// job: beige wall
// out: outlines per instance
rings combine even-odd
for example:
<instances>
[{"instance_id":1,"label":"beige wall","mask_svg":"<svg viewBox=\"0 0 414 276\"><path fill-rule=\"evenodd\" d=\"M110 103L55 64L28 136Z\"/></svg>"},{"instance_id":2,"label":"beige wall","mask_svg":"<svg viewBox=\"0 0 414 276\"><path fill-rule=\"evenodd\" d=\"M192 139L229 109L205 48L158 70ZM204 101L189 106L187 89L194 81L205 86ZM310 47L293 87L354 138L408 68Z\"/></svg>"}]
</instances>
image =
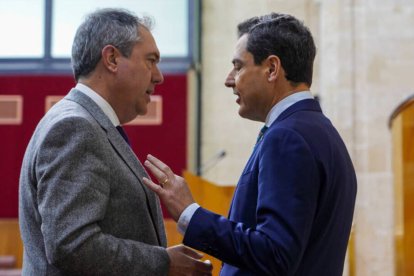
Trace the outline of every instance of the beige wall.
<instances>
[{"instance_id":1,"label":"beige wall","mask_svg":"<svg viewBox=\"0 0 414 276\"><path fill-rule=\"evenodd\" d=\"M236 25L241 21L249 17L266 13L273 10L277 11L293 13L301 18L310 18L309 11L315 10L309 7L314 4L309 4L304 1L293 0L289 1L233 0L203 0L202 45L202 72L203 82L202 91L203 113L202 128L203 132L202 141L202 155L204 164L219 151L223 149L227 152L227 156L216 166L208 171L204 176L208 179L223 185L236 183L239 175L247 160L254 145L257 134L261 127L261 123L244 120L238 116L238 106L235 102L236 98L229 89L224 86L224 81L232 66L231 62L233 55L234 46L237 40Z\"/></svg>"},{"instance_id":2,"label":"beige wall","mask_svg":"<svg viewBox=\"0 0 414 276\"><path fill-rule=\"evenodd\" d=\"M412 85L414 66L414 0L351 1L327 0L292 0L288 1L274 0L203 0L202 68L203 86L202 156L204 163L221 149L227 150L227 156L204 175L208 180L221 184L235 184L250 154L261 123L241 119L237 114L238 107L231 89L224 88L224 80L231 67L233 48L236 41L236 25L245 18L274 11L290 13L305 21L313 33L318 49L312 92L320 96L323 110L336 126L347 144L356 168L359 185L354 223L356 260L355 275L394 275L393 230L393 206L394 202L393 193L391 147L391 134L387 126L388 117L399 102L414 92Z\"/></svg>"}]
</instances>

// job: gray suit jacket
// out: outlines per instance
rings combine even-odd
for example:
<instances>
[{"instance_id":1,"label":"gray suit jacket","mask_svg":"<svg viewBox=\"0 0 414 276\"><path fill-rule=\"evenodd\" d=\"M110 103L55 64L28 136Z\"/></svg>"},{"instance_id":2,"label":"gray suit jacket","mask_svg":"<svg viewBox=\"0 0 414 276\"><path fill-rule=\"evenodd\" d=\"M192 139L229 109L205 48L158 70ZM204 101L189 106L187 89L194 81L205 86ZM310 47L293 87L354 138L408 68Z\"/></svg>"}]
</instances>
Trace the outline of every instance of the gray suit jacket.
<instances>
[{"instance_id":1,"label":"gray suit jacket","mask_svg":"<svg viewBox=\"0 0 414 276\"><path fill-rule=\"evenodd\" d=\"M141 181L142 177L148 175L133 152L101 109L88 97L74 88L65 98L53 106L40 122L33 135L25 154L21 171L19 193L19 219L21 233L25 248L24 253L23 275L162 275L167 274L169 263L168 255L165 249L166 241L163 219L158 199L155 194L144 186Z\"/></svg>"}]
</instances>

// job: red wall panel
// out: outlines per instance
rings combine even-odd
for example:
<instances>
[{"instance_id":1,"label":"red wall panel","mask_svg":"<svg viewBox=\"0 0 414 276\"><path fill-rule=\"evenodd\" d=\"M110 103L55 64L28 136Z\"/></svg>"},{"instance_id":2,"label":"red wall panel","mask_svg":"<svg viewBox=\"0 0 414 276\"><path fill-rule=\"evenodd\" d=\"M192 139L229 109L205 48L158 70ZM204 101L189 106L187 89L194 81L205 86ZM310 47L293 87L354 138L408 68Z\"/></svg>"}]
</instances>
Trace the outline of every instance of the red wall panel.
<instances>
[{"instance_id":1,"label":"red wall panel","mask_svg":"<svg viewBox=\"0 0 414 276\"><path fill-rule=\"evenodd\" d=\"M45 98L49 95L65 95L75 84L72 76L0 76L0 95L23 95L23 119L21 125L0 125L0 218L9 217L18 217L18 182L23 155L35 127L44 114L45 110ZM149 153L159 157L168 163L175 172L180 173L186 166L186 128L187 106L186 75L167 75L162 85L157 86L155 94L163 96L163 123L159 125L147 125L143 126L127 125L125 129L131 141L133 149L141 161L145 160L145 156Z\"/></svg>"}]
</instances>

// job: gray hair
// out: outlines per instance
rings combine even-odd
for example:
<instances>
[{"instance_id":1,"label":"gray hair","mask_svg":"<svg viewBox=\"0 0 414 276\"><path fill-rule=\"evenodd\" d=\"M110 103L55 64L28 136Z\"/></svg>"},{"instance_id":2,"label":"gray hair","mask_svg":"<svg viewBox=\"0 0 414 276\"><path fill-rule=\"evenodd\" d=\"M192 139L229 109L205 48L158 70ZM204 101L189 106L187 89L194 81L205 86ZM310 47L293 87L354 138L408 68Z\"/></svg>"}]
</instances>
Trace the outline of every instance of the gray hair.
<instances>
[{"instance_id":1,"label":"gray hair","mask_svg":"<svg viewBox=\"0 0 414 276\"><path fill-rule=\"evenodd\" d=\"M81 76L86 76L94 70L101 57L101 51L107 45L112 45L118 49L124 57L129 57L135 44L139 41L140 37L139 31L139 27L143 27L149 30L152 28L153 20L149 17L139 17L127 10L121 9L100 9L87 16L85 20L78 28L72 46L72 57L71 59L74 76L77 82Z\"/></svg>"}]
</instances>

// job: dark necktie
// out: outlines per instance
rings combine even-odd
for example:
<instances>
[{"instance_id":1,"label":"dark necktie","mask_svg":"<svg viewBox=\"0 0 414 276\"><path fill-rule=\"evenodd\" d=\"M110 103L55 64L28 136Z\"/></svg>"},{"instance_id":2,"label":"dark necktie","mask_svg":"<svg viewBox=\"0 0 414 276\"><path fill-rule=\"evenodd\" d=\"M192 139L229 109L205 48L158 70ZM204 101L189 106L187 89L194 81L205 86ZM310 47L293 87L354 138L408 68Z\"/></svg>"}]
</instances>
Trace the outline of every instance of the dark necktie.
<instances>
[{"instance_id":1,"label":"dark necktie","mask_svg":"<svg viewBox=\"0 0 414 276\"><path fill-rule=\"evenodd\" d=\"M123 126L118 125L120 126L116 126L116 128L120 134L130 147L130 143L128 137L126 133L122 127Z\"/></svg>"},{"instance_id":2,"label":"dark necktie","mask_svg":"<svg viewBox=\"0 0 414 276\"><path fill-rule=\"evenodd\" d=\"M260 142L262 139L265 132L266 132L268 128L265 124L265 126L263 126L258 135L257 139L256 144Z\"/></svg>"}]
</instances>

